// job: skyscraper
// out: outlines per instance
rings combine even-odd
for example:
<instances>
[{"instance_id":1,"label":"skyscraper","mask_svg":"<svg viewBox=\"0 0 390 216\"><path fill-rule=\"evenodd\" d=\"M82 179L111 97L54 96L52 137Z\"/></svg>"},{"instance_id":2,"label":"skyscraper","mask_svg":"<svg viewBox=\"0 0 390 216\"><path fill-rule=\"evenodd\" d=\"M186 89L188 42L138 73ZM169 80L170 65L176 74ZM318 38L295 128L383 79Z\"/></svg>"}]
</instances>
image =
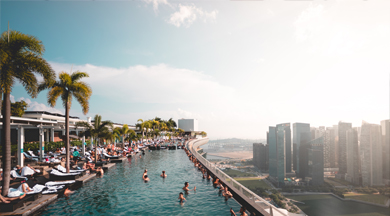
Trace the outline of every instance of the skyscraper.
<instances>
[{"instance_id":1,"label":"skyscraper","mask_svg":"<svg viewBox=\"0 0 390 216\"><path fill-rule=\"evenodd\" d=\"M382 154L383 174L383 178L386 179L390 180L390 120L383 120L382 122L381 120L382 138L382 150L383 156Z\"/></svg>"},{"instance_id":2,"label":"skyscraper","mask_svg":"<svg viewBox=\"0 0 390 216\"><path fill-rule=\"evenodd\" d=\"M307 155L308 143L311 139L310 124L304 123L294 123L293 126L293 158L294 163L293 165L298 177L303 178L307 177L307 162L308 160Z\"/></svg>"},{"instance_id":3,"label":"skyscraper","mask_svg":"<svg viewBox=\"0 0 390 216\"><path fill-rule=\"evenodd\" d=\"M359 157L358 134L358 128L353 128L346 131L346 143L347 163L347 173L346 180L357 185L361 184L360 183L360 179L359 166L360 162Z\"/></svg>"},{"instance_id":4,"label":"skyscraper","mask_svg":"<svg viewBox=\"0 0 390 216\"><path fill-rule=\"evenodd\" d=\"M334 134L333 140L334 138L335 155L335 166L333 167L338 168L339 168L338 161L339 163L339 142L338 129L338 125L333 125L333 129L334 131L333 136Z\"/></svg>"},{"instance_id":5,"label":"skyscraper","mask_svg":"<svg viewBox=\"0 0 390 216\"><path fill-rule=\"evenodd\" d=\"M361 155L361 165L362 185L365 186L382 185L382 176L383 178L382 171L383 171L382 166L382 146L381 137L382 139L381 130L381 126L379 125L371 124L363 122L361 129L360 147Z\"/></svg>"},{"instance_id":6,"label":"skyscraper","mask_svg":"<svg viewBox=\"0 0 390 216\"><path fill-rule=\"evenodd\" d=\"M319 138L312 140L307 143L308 149L308 174L311 178L311 185L322 185L324 182L324 166L323 153L323 149L324 137L319 137Z\"/></svg>"},{"instance_id":7,"label":"skyscraper","mask_svg":"<svg viewBox=\"0 0 390 216\"><path fill-rule=\"evenodd\" d=\"M286 172L286 135L285 126L282 124L280 124L276 126L277 149L277 174L278 182L283 184Z\"/></svg>"},{"instance_id":8,"label":"skyscraper","mask_svg":"<svg viewBox=\"0 0 390 216\"><path fill-rule=\"evenodd\" d=\"M274 127L270 126L269 129L267 136L267 141L269 149L269 175L272 177L276 178L277 176L277 152L276 133L276 127Z\"/></svg>"},{"instance_id":9,"label":"skyscraper","mask_svg":"<svg viewBox=\"0 0 390 216\"><path fill-rule=\"evenodd\" d=\"M335 158L336 154L335 149L335 142L334 131L333 127L327 127L325 131L324 140L324 167L327 168L334 168L336 167L335 162Z\"/></svg>"},{"instance_id":10,"label":"skyscraper","mask_svg":"<svg viewBox=\"0 0 390 216\"><path fill-rule=\"evenodd\" d=\"M268 154L269 156L269 151L268 144L256 143L254 143L253 146L253 160L254 166L255 166L262 171L268 171L269 165L268 166L269 159Z\"/></svg>"},{"instance_id":11,"label":"skyscraper","mask_svg":"<svg viewBox=\"0 0 390 216\"><path fill-rule=\"evenodd\" d=\"M275 126L278 128L284 128L284 133L285 137L283 138L285 145L285 156L286 160L285 172L288 173L292 172L292 157L291 134L291 130L290 123L286 123L282 124L279 124ZM278 137L278 139L281 139L283 137Z\"/></svg>"},{"instance_id":12,"label":"skyscraper","mask_svg":"<svg viewBox=\"0 0 390 216\"><path fill-rule=\"evenodd\" d=\"M346 150L346 131L352 128L352 124L351 123L339 122L338 127L339 145L339 174L345 174L347 171L347 163L346 159L347 155Z\"/></svg>"}]
</instances>

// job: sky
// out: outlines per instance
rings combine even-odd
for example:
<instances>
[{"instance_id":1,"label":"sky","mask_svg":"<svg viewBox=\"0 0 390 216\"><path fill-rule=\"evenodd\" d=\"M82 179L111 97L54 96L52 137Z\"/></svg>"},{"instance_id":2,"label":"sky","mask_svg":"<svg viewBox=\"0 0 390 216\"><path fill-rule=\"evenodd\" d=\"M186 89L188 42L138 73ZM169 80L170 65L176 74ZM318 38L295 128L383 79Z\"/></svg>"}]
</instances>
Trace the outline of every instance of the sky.
<instances>
[{"instance_id":1,"label":"sky","mask_svg":"<svg viewBox=\"0 0 390 216\"><path fill-rule=\"evenodd\" d=\"M57 73L80 70L89 73L90 77L83 80L91 85L93 92L90 102L90 109L88 115L83 115L79 104L73 101L70 114L85 119L98 113L103 119L134 125L138 119L150 119L157 116L165 119L196 118L199 122L199 130L206 131L210 138L236 138L259 139L265 138L268 127L281 123L305 122L315 127L336 125L340 121L351 122L354 127L360 127L362 120L377 124L390 117L389 97L390 73L390 1L369 0L287 1L278 0L250 1L193 1L149 0L123 1L2 1L0 3L0 31L5 32L9 20L11 29L35 36L43 42L46 51L43 56ZM53 109L47 103L47 91L41 92L37 98L31 98L20 84L15 84L11 94L14 101L23 99L29 103L29 110L41 110L64 113L61 100Z\"/></svg>"}]
</instances>

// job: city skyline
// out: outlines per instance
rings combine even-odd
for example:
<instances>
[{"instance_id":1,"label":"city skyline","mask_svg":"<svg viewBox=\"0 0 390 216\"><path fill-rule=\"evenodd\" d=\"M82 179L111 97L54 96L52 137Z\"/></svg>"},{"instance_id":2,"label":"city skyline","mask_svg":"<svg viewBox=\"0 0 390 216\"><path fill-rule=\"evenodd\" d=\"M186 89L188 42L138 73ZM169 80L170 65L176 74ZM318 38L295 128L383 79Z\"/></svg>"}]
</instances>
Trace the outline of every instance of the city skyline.
<instances>
[{"instance_id":1,"label":"city skyline","mask_svg":"<svg viewBox=\"0 0 390 216\"><path fill-rule=\"evenodd\" d=\"M199 129L208 133L211 138L264 138L267 127L282 122L310 122L311 126L330 126L342 120L356 126L364 120L374 124L389 118L389 68L388 64L390 43L387 39L390 35L390 16L386 10L390 5L389 1L357 1L352 8L348 2L329 1L323 2L304 2L270 1L245 3L241 2L189 2L151 1L131 2L40 2L2 1L0 29L6 32L8 20L11 29L35 36L42 41L46 49L44 57L58 73L62 71L79 70L88 72L90 76L87 81L92 86L91 109L87 116L82 115L80 106L75 102L70 114L84 119L88 116L100 115L115 122L133 124L140 118L148 120L157 116L166 119L194 118L199 120ZM43 110L65 113L60 104L51 109L46 102L46 92L41 92L36 100L29 97L18 83L11 93L15 100L24 99L30 103L29 110ZM142 31L136 31L137 27L142 27Z\"/></svg>"}]
</instances>

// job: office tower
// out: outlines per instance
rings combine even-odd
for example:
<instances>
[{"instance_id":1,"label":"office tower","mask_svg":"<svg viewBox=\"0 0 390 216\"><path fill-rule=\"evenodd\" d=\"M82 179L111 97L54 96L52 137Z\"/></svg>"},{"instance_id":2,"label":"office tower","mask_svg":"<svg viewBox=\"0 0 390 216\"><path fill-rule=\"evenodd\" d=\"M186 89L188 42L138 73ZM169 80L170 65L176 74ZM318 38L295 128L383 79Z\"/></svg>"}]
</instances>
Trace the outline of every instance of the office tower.
<instances>
[{"instance_id":1,"label":"office tower","mask_svg":"<svg viewBox=\"0 0 390 216\"><path fill-rule=\"evenodd\" d=\"M336 168L336 155L335 136L335 131L333 127L327 127L325 131L324 140L324 167L329 168Z\"/></svg>"},{"instance_id":2,"label":"office tower","mask_svg":"<svg viewBox=\"0 0 390 216\"><path fill-rule=\"evenodd\" d=\"M290 123L285 123L283 124L279 124L275 126L277 127L284 128L284 130L285 138L283 139L285 144L285 153L286 163L285 169L286 173L291 173L292 171L292 155L291 134L291 130ZM281 137L277 137L280 139L281 139Z\"/></svg>"},{"instance_id":3,"label":"office tower","mask_svg":"<svg viewBox=\"0 0 390 216\"><path fill-rule=\"evenodd\" d=\"M323 151L324 137L319 137L319 138L312 140L307 143L308 151L308 174L311 178L311 185L322 185L324 182L324 166Z\"/></svg>"},{"instance_id":4,"label":"office tower","mask_svg":"<svg viewBox=\"0 0 390 216\"><path fill-rule=\"evenodd\" d=\"M345 174L347 171L347 165L346 158L347 154L346 151L346 131L352 128L352 124L351 123L339 122L338 127L339 145L339 174Z\"/></svg>"},{"instance_id":5,"label":"office tower","mask_svg":"<svg viewBox=\"0 0 390 216\"><path fill-rule=\"evenodd\" d=\"M382 122L381 120L382 138L382 156L383 174L383 179L385 179L390 180L390 120L383 120Z\"/></svg>"},{"instance_id":6,"label":"office tower","mask_svg":"<svg viewBox=\"0 0 390 216\"><path fill-rule=\"evenodd\" d=\"M316 137L316 131L317 133L317 137L318 135L317 128L313 127L310 127L311 136L311 140L314 140Z\"/></svg>"},{"instance_id":7,"label":"office tower","mask_svg":"<svg viewBox=\"0 0 390 216\"><path fill-rule=\"evenodd\" d=\"M358 134L358 128L353 128L346 131L346 143L347 163L347 173L346 180L354 184L359 185L360 185L360 180L359 166L360 162L359 157Z\"/></svg>"},{"instance_id":8,"label":"office tower","mask_svg":"<svg viewBox=\"0 0 390 216\"><path fill-rule=\"evenodd\" d=\"M363 121L361 129L360 147L361 157L361 165L362 185L367 186L382 185L382 176L383 178L382 171L383 171L382 166L382 146L381 137L382 139L381 130L381 125L370 124Z\"/></svg>"},{"instance_id":9,"label":"office tower","mask_svg":"<svg viewBox=\"0 0 390 216\"><path fill-rule=\"evenodd\" d=\"M277 152L276 133L276 127L274 127L270 126L269 129L267 136L267 141L269 149L269 175L272 177L276 178L277 176Z\"/></svg>"},{"instance_id":10,"label":"office tower","mask_svg":"<svg viewBox=\"0 0 390 216\"><path fill-rule=\"evenodd\" d=\"M293 126L293 153L294 169L296 172L298 177L301 178L305 178L307 175L307 159L308 161L307 154L307 145L308 143L311 139L310 124L304 123L294 123Z\"/></svg>"},{"instance_id":11,"label":"office tower","mask_svg":"<svg viewBox=\"0 0 390 216\"><path fill-rule=\"evenodd\" d=\"M286 132L285 127L287 127L283 124L280 124L276 126L277 155L277 175L279 185L280 183L283 184L286 173Z\"/></svg>"},{"instance_id":12,"label":"office tower","mask_svg":"<svg viewBox=\"0 0 390 216\"><path fill-rule=\"evenodd\" d=\"M335 168L339 168L339 163L338 165L339 157L339 144L338 129L338 125L333 125L334 133L334 138L333 136L334 141L335 151Z\"/></svg>"},{"instance_id":13,"label":"office tower","mask_svg":"<svg viewBox=\"0 0 390 216\"><path fill-rule=\"evenodd\" d=\"M262 171L268 171L268 166L269 159L268 157L269 153L268 144L256 143L254 143L253 146L253 160L254 166L255 166Z\"/></svg>"}]
</instances>

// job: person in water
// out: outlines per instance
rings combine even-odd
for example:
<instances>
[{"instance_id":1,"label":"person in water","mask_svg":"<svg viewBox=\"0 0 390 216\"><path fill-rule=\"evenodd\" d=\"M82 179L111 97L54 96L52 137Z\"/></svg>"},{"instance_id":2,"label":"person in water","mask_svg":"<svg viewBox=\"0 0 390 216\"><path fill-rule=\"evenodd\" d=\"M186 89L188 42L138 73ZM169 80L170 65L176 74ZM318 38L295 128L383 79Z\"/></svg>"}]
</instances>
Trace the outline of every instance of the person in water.
<instances>
[{"instance_id":1,"label":"person in water","mask_svg":"<svg viewBox=\"0 0 390 216\"><path fill-rule=\"evenodd\" d=\"M224 189L223 194L222 194L225 198L225 200L229 200L228 199L233 197L232 193L229 191L227 185Z\"/></svg>"},{"instance_id":2,"label":"person in water","mask_svg":"<svg viewBox=\"0 0 390 216\"><path fill-rule=\"evenodd\" d=\"M240 209L239 213L241 213L241 216L248 216L246 213L246 209L243 205ZM232 208L231 207L230 212L232 216L237 216L235 212L234 212Z\"/></svg>"},{"instance_id":3,"label":"person in water","mask_svg":"<svg viewBox=\"0 0 390 216\"><path fill-rule=\"evenodd\" d=\"M104 175L104 171L103 171L102 167L99 167L96 169L97 175L102 176Z\"/></svg>"},{"instance_id":4,"label":"person in water","mask_svg":"<svg viewBox=\"0 0 390 216\"><path fill-rule=\"evenodd\" d=\"M67 187L64 192L64 196L67 197L71 196L69 195L75 192L73 191L72 191Z\"/></svg>"},{"instance_id":5,"label":"person in water","mask_svg":"<svg viewBox=\"0 0 390 216\"><path fill-rule=\"evenodd\" d=\"M184 191L188 192L190 189L187 187L189 187L189 183L187 182L185 182L185 186L183 188ZM196 191L196 187L195 185L193 190Z\"/></svg>"},{"instance_id":6,"label":"person in water","mask_svg":"<svg viewBox=\"0 0 390 216\"><path fill-rule=\"evenodd\" d=\"M167 176L165 173L165 171L162 171L162 174L160 175L162 178L166 178Z\"/></svg>"},{"instance_id":7,"label":"person in water","mask_svg":"<svg viewBox=\"0 0 390 216\"><path fill-rule=\"evenodd\" d=\"M146 174L147 176L147 171L148 173L147 169L145 169L143 174L143 178Z\"/></svg>"},{"instance_id":8,"label":"person in water","mask_svg":"<svg viewBox=\"0 0 390 216\"><path fill-rule=\"evenodd\" d=\"M179 196L178 198L180 203L182 203L186 201L186 200L183 193L181 192L180 191Z\"/></svg>"},{"instance_id":9,"label":"person in water","mask_svg":"<svg viewBox=\"0 0 390 216\"><path fill-rule=\"evenodd\" d=\"M144 175L143 178L144 181L147 182L151 179L148 178L148 175Z\"/></svg>"}]
</instances>

